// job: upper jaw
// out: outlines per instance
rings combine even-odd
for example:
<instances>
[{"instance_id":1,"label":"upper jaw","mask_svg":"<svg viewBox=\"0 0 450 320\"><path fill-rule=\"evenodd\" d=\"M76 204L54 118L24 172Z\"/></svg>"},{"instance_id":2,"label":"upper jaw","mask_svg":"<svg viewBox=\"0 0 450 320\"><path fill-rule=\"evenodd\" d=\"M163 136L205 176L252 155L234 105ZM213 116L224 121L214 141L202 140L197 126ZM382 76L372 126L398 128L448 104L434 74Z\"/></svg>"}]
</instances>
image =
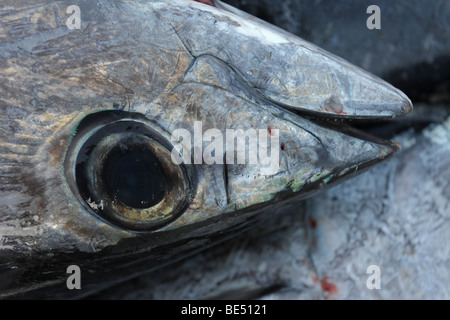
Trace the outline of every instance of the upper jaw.
<instances>
[{"instance_id":1,"label":"upper jaw","mask_svg":"<svg viewBox=\"0 0 450 320\"><path fill-rule=\"evenodd\" d=\"M321 116L356 119L388 119L403 115L413 110L412 103L406 95L385 81L326 51L296 36L219 1L212 1L216 7L204 6L219 22L225 18L229 22L226 29L222 28L209 33L215 35L214 39L208 39L209 35L202 34L202 40L194 40L195 28L191 26L189 34L182 34L191 45L191 52L197 55L212 54L236 68L261 96L274 103L295 110ZM222 39L224 44L215 53L212 44L216 39ZM195 6L203 8L199 3ZM209 28L214 28L214 24Z\"/></svg>"},{"instance_id":2,"label":"upper jaw","mask_svg":"<svg viewBox=\"0 0 450 320\"><path fill-rule=\"evenodd\" d=\"M313 163L308 162L300 164L298 172L286 178L292 191L307 190L308 184L317 190L324 184L328 185L383 160L400 148L398 144L366 135L334 121L344 119L390 119L407 113L412 110L412 104L406 95L381 79L306 41L234 9L230 10L192 2L189 14L175 14L167 9L171 3L164 7L162 15L171 25L177 36L195 60L185 74L184 81L200 83L222 88L258 105L290 124L286 134L294 146L289 152L289 161L294 162L306 156L300 152L307 145L318 160ZM267 193L267 188L261 187L261 192ZM263 179L260 186L266 185L267 181ZM228 81L226 75L233 74ZM241 84L247 89L242 90Z\"/></svg>"},{"instance_id":3,"label":"upper jaw","mask_svg":"<svg viewBox=\"0 0 450 320\"><path fill-rule=\"evenodd\" d=\"M270 46L265 46L272 56L272 60L278 64L274 73L268 76L270 81L255 83L255 90L261 95L273 102L291 109L320 116L356 119L390 119L409 113L413 107L409 98L402 92L380 78L356 66L297 37L287 35L288 42L277 45L277 51L273 51Z\"/></svg>"}]
</instances>

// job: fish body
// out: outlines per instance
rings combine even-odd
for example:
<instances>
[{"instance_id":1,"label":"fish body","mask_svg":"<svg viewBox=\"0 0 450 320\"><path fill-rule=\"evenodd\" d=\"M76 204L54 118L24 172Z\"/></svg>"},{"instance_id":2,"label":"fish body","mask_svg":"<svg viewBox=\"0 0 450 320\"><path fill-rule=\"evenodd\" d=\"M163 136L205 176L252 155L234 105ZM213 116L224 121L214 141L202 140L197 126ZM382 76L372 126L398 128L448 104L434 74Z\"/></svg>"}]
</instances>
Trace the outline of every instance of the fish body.
<instances>
[{"instance_id":1,"label":"fish body","mask_svg":"<svg viewBox=\"0 0 450 320\"><path fill-rule=\"evenodd\" d=\"M344 180L392 155L399 148L396 144L386 141L306 119L303 114L332 119L383 119L405 114L412 109L411 102L403 93L378 78L307 42L218 2L213 6L191 1L61 1L4 1L0 8L0 108L0 176L2 180L0 210L0 296L5 297L79 297L128 278L157 268L230 237L268 215L280 213L287 204L307 197ZM265 147L264 151L279 155L275 165L236 163L238 151L225 144L209 154L216 162L197 161L197 154L203 155L211 140L230 130L253 130L267 139L276 135L280 142ZM71 291L66 288L67 267L76 264L83 270L83 291ZM201 124L202 141L196 144L196 122ZM79 28L73 23L77 10L73 6L79 9ZM188 134L182 139L173 132Z\"/></svg>"}]
</instances>

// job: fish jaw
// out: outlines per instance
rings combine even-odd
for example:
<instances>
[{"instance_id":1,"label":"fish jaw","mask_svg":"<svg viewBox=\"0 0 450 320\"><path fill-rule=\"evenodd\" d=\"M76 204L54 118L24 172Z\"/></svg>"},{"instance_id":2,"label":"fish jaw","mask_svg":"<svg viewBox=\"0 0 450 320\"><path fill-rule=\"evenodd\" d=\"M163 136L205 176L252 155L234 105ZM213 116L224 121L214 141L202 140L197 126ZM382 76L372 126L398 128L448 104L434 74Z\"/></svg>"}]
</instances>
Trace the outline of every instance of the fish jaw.
<instances>
[{"instance_id":1,"label":"fish jaw","mask_svg":"<svg viewBox=\"0 0 450 320\"><path fill-rule=\"evenodd\" d=\"M328 118L343 117L339 103L348 117L392 117L410 109L405 97L394 99L395 90L338 59L293 36L244 19L231 12L196 2L176 1L118 2L106 8L79 2L84 19L81 30L68 30L64 24L66 4L41 1L42 6L34 6L32 1L9 1L10 20L3 20L0 63L2 128L12 128L1 131L3 181L0 204L2 209L0 259L3 268L11 266L13 277L34 275L41 265L52 267L57 259L61 268L68 262L85 263L86 267L124 265L123 269L142 258L153 268L201 247L210 245L226 234L230 237L262 212L281 212L286 201L297 201L344 179L386 158L397 149L390 142L377 142L346 134L340 127L334 128L311 121L295 112L317 113ZM177 142L171 138L174 131L182 128L195 135L194 124L201 121L203 129L217 129L225 136L227 130L261 130L269 140L278 134L279 140L270 145L271 154L278 152L278 160L269 165L229 162L210 165L202 162L192 166L195 183L188 208L176 219L157 230L131 230L108 223L78 198L68 178L75 170L65 166L70 155L69 147L76 139L80 123L90 115L111 111L122 112L124 119L133 119L129 115L140 114L139 123L157 132L168 141ZM305 62L314 63L339 76L325 87L315 66L283 58L300 53ZM368 101L364 90L348 92L356 85L343 85L354 78L374 92L388 92ZM52 269L49 275L35 281L43 288L51 277L64 279L66 275ZM51 17L47 24L33 24L33 29L14 25L39 21L41 16ZM303 73L310 95L297 91ZM362 107L353 108L350 102L359 100ZM210 141L201 141L201 149L208 147Z\"/></svg>"},{"instance_id":2,"label":"fish jaw","mask_svg":"<svg viewBox=\"0 0 450 320\"><path fill-rule=\"evenodd\" d=\"M257 94L240 74L224 61L211 55L202 55L195 59L186 73L183 83L158 103L162 106L178 105L183 110L192 110L191 114L183 113L182 128L190 128L192 136L196 136L191 123L203 119L202 134L212 128L218 129L222 134L224 158L220 166L201 165L203 172L211 172L204 176L210 177L200 184L202 192L211 193L207 198L223 205L215 207L209 214L222 214L241 211L246 211L265 205L271 205L277 202L294 198L303 199L319 191L341 182L355 174L361 172L388 157L398 150L397 144L374 137L367 137L361 132L351 130L340 123L312 121L262 98ZM272 157L270 163L264 164L259 162L242 164L236 163L236 156L226 163L226 157L234 147L225 143L227 130L240 128L247 139L252 130L256 135L261 132L266 133L253 152L261 159L263 150ZM206 209L191 206L191 214L182 217L162 230L166 230L201 221ZM210 188L211 179L224 186L220 191ZM210 141L204 141L200 147L202 151L207 150ZM172 132L181 125L178 124L168 130ZM206 109L209 113L198 119L198 114L204 114ZM269 147L261 147L266 140ZM185 100L186 95L191 100Z\"/></svg>"},{"instance_id":3,"label":"fish jaw","mask_svg":"<svg viewBox=\"0 0 450 320\"><path fill-rule=\"evenodd\" d=\"M405 94L380 78L296 36L219 1L215 1L216 7L182 1L192 8L191 19L177 18L176 11L169 6L161 11L161 15L170 21L177 33L192 55L197 56L208 54L218 57L237 69L246 80L260 95L276 104L299 111L317 114L325 117L356 118L370 119L391 118L411 112L413 105ZM173 2L173 7L178 4Z\"/></svg>"}]
</instances>

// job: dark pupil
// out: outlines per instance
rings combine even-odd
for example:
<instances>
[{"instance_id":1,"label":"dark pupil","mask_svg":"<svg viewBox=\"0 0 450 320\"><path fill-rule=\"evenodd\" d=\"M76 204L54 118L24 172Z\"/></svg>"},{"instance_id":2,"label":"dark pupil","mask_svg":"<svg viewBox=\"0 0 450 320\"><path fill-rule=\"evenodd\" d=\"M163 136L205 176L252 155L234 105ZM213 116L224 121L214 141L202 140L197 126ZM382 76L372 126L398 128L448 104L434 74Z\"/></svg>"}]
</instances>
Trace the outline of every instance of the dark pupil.
<instances>
[{"instance_id":1,"label":"dark pupil","mask_svg":"<svg viewBox=\"0 0 450 320\"><path fill-rule=\"evenodd\" d=\"M166 183L162 165L155 155L147 150L138 149L136 150L113 150L105 161L103 168L103 174L105 185L113 199L117 200L126 205L133 208L148 208L158 203L163 199L166 189Z\"/></svg>"}]
</instances>

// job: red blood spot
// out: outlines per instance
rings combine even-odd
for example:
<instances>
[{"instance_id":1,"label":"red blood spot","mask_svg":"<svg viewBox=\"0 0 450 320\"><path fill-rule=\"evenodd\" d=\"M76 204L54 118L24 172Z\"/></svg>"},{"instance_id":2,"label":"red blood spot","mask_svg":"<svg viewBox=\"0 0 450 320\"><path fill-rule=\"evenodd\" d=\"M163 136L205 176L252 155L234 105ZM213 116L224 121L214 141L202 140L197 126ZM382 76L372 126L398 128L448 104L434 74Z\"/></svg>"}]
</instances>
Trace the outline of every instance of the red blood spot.
<instances>
[{"instance_id":1,"label":"red blood spot","mask_svg":"<svg viewBox=\"0 0 450 320\"><path fill-rule=\"evenodd\" d=\"M200 204L195 201L194 201L190 204L189 209L190 210L197 210L202 208Z\"/></svg>"},{"instance_id":2,"label":"red blood spot","mask_svg":"<svg viewBox=\"0 0 450 320\"><path fill-rule=\"evenodd\" d=\"M281 150L284 151L286 150L286 147L284 143L282 141L280 148L281 146Z\"/></svg>"},{"instance_id":3,"label":"red blood spot","mask_svg":"<svg viewBox=\"0 0 450 320\"><path fill-rule=\"evenodd\" d=\"M315 229L317 226L317 221L313 218L309 216L308 219L309 224L312 229Z\"/></svg>"},{"instance_id":4,"label":"red blood spot","mask_svg":"<svg viewBox=\"0 0 450 320\"><path fill-rule=\"evenodd\" d=\"M319 277L318 279L317 275L313 275L312 279L315 284L317 284L319 281Z\"/></svg>"},{"instance_id":5,"label":"red blood spot","mask_svg":"<svg viewBox=\"0 0 450 320\"><path fill-rule=\"evenodd\" d=\"M322 290L325 291L326 295L325 298L327 298L331 295L336 295L338 292L337 286L329 281L329 277L327 275L320 280Z\"/></svg>"},{"instance_id":6,"label":"red blood spot","mask_svg":"<svg viewBox=\"0 0 450 320\"><path fill-rule=\"evenodd\" d=\"M216 7L213 1L211 0L194 0L194 1L205 4L215 7Z\"/></svg>"},{"instance_id":7,"label":"red blood spot","mask_svg":"<svg viewBox=\"0 0 450 320\"><path fill-rule=\"evenodd\" d=\"M330 98L325 101L324 106L325 110L332 113L341 114L348 114L343 110L343 106L340 101L338 97L334 96L331 96Z\"/></svg>"},{"instance_id":8,"label":"red blood spot","mask_svg":"<svg viewBox=\"0 0 450 320\"><path fill-rule=\"evenodd\" d=\"M272 135L272 130L269 124L268 127L268 131L269 135Z\"/></svg>"}]
</instances>

